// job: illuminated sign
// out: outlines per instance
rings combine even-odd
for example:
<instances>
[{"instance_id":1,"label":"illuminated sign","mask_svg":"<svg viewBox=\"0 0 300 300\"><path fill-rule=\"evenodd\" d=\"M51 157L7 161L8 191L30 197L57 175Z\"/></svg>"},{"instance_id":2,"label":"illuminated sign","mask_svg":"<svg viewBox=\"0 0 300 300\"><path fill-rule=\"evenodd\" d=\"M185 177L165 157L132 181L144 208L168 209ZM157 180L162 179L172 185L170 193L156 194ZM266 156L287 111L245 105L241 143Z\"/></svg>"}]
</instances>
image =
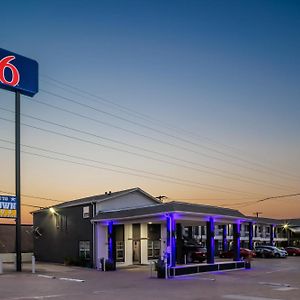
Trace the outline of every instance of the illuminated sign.
<instances>
[{"instance_id":1,"label":"illuminated sign","mask_svg":"<svg viewBox=\"0 0 300 300\"><path fill-rule=\"evenodd\" d=\"M38 91L38 63L34 60L25 57L6 50L0 48L0 88L1 88L15 92L20 92L20 93L31 97L35 95Z\"/></svg>"},{"instance_id":2,"label":"illuminated sign","mask_svg":"<svg viewBox=\"0 0 300 300\"><path fill-rule=\"evenodd\" d=\"M1 196L0 194L0 218L16 218L16 197L14 196Z\"/></svg>"}]
</instances>

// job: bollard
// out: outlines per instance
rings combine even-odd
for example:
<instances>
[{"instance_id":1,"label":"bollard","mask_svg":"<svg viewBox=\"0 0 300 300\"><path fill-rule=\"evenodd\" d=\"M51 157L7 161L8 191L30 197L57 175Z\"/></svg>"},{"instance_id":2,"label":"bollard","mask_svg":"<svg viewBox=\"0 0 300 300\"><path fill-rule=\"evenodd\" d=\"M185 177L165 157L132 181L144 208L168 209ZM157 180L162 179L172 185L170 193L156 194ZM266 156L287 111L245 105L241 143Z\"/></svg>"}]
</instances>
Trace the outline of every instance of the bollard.
<instances>
[{"instance_id":1,"label":"bollard","mask_svg":"<svg viewBox=\"0 0 300 300\"><path fill-rule=\"evenodd\" d=\"M165 262L165 279L168 279L168 269L167 262Z\"/></svg>"},{"instance_id":2,"label":"bollard","mask_svg":"<svg viewBox=\"0 0 300 300\"><path fill-rule=\"evenodd\" d=\"M36 271L35 266L35 256L32 256L32 274L35 274Z\"/></svg>"},{"instance_id":3,"label":"bollard","mask_svg":"<svg viewBox=\"0 0 300 300\"><path fill-rule=\"evenodd\" d=\"M186 266L187 262L187 258L185 253L184 258L184 263Z\"/></svg>"},{"instance_id":4,"label":"bollard","mask_svg":"<svg viewBox=\"0 0 300 300\"><path fill-rule=\"evenodd\" d=\"M151 260L149 264L150 268L150 279L152 276L152 262Z\"/></svg>"},{"instance_id":5,"label":"bollard","mask_svg":"<svg viewBox=\"0 0 300 300\"><path fill-rule=\"evenodd\" d=\"M3 263L1 255L0 257L0 274L4 273L3 272Z\"/></svg>"}]
</instances>

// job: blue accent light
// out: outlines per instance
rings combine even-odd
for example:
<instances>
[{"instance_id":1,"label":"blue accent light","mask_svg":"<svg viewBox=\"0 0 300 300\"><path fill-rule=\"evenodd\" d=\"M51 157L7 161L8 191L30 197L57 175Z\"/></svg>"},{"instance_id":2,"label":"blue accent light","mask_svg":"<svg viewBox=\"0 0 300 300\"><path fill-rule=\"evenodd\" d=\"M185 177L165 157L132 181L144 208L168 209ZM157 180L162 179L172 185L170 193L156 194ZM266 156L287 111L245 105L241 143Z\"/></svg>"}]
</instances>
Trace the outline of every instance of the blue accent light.
<instances>
[{"instance_id":1,"label":"blue accent light","mask_svg":"<svg viewBox=\"0 0 300 300\"><path fill-rule=\"evenodd\" d=\"M109 221L108 224L108 256L109 260L113 261L114 260L113 247L113 221Z\"/></svg>"},{"instance_id":2,"label":"blue accent light","mask_svg":"<svg viewBox=\"0 0 300 300\"><path fill-rule=\"evenodd\" d=\"M168 249L167 258L167 262L169 267L174 267L176 264L176 222L173 214L168 214L167 216L166 214L167 240L167 251Z\"/></svg>"},{"instance_id":3,"label":"blue accent light","mask_svg":"<svg viewBox=\"0 0 300 300\"><path fill-rule=\"evenodd\" d=\"M213 264L214 262L215 245L214 236L214 220L211 216L206 224L207 228L207 263Z\"/></svg>"},{"instance_id":4,"label":"blue accent light","mask_svg":"<svg viewBox=\"0 0 300 300\"><path fill-rule=\"evenodd\" d=\"M253 223L251 222L249 222L249 249L252 250L253 250Z\"/></svg>"},{"instance_id":5,"label":"blue accent light","mask_svg":"<svg viewBox=\"0 0 300 300\"><path fill-rule=\"evenodd\" d=\"M234 261L240 261L240 224L233 224L233 235L234 253Z\"/></svg>"}]
</instances>

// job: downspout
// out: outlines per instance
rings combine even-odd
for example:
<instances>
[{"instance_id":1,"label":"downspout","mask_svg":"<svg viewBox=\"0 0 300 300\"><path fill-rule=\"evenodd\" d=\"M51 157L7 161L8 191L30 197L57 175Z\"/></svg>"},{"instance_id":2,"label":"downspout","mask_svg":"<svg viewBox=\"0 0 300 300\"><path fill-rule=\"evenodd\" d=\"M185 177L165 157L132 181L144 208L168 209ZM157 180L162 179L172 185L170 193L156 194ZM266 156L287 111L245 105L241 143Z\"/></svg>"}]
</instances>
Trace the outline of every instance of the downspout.
<instances>
[{"instance_id":1,"label":"downspout","mask_svg":"<svg viewBox=\"0 0 300 300\"><path fill-rule=\"evenodd\" d=\"M92 235L93 235L92 239L93 255L93 268L97 268L96 250L95 247L95 222L92 222ZM94 219L96 212L96 203L94 202L92 202L92 215L93 219Z\"/></svg>"}]
</instances>

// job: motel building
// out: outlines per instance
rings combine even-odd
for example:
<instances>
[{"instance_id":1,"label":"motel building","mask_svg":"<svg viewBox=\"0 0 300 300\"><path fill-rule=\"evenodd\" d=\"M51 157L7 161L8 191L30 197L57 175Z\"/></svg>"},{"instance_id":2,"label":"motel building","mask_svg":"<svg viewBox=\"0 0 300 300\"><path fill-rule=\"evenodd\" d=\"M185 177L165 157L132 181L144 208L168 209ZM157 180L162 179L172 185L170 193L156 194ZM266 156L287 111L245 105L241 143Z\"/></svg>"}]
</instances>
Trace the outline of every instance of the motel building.
<instances>
[{"instance_id":1,"label":"motel building","mask_svg":"<svg viewBox=\"0 0 300 300\"><path fill-rule=\"evenodd\" d=\"M201 272L245 268L245 262L240 259L240 250L241 244L252 249L254 241L273 245L282 238L275 238L276 227L282 225L274 224L273 220L266 220L258 225L258 221L244 215L237 210L213 206L174 201L164 203L139 188L135 188L127 190L89 197L63 203L58 205L33 212L34 238L34 253L37 260L62 263L75 262L82 259L91 267L102 269L101 261L108 260L117 269L123 266L138 265L146 265L159 258L163 258L170 277ZM207 248L207 259L205 263L192 263L183 245L190 239ZM233 248L233 260L215 259L215 255L221 250L225 251ZM262 230L265 234L264 241L260 235Z\"/></svg>"}]
</instances>

